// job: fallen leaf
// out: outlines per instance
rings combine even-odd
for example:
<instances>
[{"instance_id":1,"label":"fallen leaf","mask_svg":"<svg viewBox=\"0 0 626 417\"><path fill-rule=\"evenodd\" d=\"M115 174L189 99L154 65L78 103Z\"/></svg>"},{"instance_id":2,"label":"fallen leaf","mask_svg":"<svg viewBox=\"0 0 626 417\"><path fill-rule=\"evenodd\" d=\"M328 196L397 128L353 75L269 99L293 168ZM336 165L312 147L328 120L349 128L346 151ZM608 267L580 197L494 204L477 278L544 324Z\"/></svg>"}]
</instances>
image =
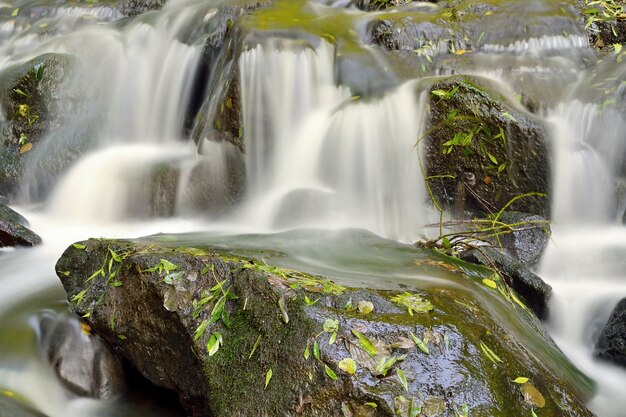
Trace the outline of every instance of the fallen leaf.
<instances>
[{"instance_id":1,"label":"fallen leaf","mask_svg":"<svg viewBox=\"0 0 626 417\"><path fill-rule=\"evenodd\" d=\"M30 151L32 148L32 143L27 143L20 147L19 154L23 154Z\"/></svg>"}]
</instances>

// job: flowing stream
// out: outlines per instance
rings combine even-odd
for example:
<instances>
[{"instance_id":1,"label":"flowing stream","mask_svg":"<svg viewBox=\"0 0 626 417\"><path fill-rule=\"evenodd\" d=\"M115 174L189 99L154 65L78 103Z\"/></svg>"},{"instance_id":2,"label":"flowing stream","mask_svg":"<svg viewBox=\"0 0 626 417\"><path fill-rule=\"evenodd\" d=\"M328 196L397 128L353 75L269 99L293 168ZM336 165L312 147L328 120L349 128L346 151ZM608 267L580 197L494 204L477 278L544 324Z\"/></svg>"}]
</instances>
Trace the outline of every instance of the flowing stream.
<instances>
[{"instance_id":1,"label":"flowing stream","mask_svg":"<svg viewBox=\"0 0 626 417\"><path fill-rule=\"evenodd\" d=\"M430 26L421 36L434 38L404 52L415 55L420 77L368 42L372 14L360 11L349 2L285 0L242 19L238 57L216 54L212 42L230 26L222 14L227 0L170 0L162 9L126 19L112 2L85 3L19 0L17 4L0 3L0 71L46 53L69 54L74 60L65 81L61 107L70 113L35 146L13 207L26 216L45 242L40 248L0 250L0 390L17 393L46 416L169 416L178 413L138 393L106 401L78 398L61 386L37 348L35 316L43 310L65 311L65 296L53 266L68 244L91 237L136 237L159 233L203 232L193 238L207 244L250 247L286 253L285 263L364 285L418 285L443 278L419 276L408 267L409 243L422 237L425 225L438 220L429 204L418 157L418 138L424 134L429 85L435 77L450 74L470 74L494 80L506 97L517 91L535 99L535 114L551 126L553 235L538 272L554 288L548 329L569 358L599 385L590 407L600 417L626 417L626 371L592 358L593 340L615 304L626 295L626 229L621 225L626 207L626 191L614 195L615 183L621 183L626 123L621 113L592 98L597 77L621 81L626 65L599 65L566 1L493 1L498 11L471 38L437 42L441 32ZM229 113L233 102L217 102L232 73L238 78L242 125L229 132L247 148L244 157L234 144L210 140L219 127L188 115L198 110L206 116ZM389 16L410 16L417 22L433 22L439 6L415 2L396 8ZM63 168L50 175L40 168L64 155ZM622 86L615 86L612 103L623 101ZM472 40L473 54L464 53Z\"/></svg>"}]
</instances>

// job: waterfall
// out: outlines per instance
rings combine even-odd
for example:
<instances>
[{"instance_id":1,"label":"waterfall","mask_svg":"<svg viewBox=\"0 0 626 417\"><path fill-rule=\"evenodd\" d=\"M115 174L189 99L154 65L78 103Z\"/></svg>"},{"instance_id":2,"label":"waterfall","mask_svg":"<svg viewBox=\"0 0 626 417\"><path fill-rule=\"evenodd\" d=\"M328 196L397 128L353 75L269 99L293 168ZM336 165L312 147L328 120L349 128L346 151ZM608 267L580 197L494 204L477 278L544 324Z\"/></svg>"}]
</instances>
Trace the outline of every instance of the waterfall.
<instances>
[{"instance_id":1,"label":"waterfall","mask_svg":"<svg viewBox=\"0 0 626 417\"><path fill-rule=\"evenodd\" d=\"M267 227L355 227L364 228L386 237L409 240L419 235L420 225L426 223L425 192L416 149L416 144L423 126L424 100L420 100L415 83L407 83L377 98L365 99L354 97L346 87L337 86L334 74L334 48L323 40L315 49L281 41L257 46L243 54L240 60L240 70L242 81L242 101L249 197L244 213Z\"/></svg>"},{"instance_id":2,"label":"waterfall","mask_svg":"<svg viewBox=\"0 0 626 417\"><path fill-rule=\"evenodd\" d=\"M624 276L623 260L626 255L626 229L621 224L624 208L624 204L614 190L619 187L620 165L623 159L625 123L621 114L610 107L573 100L554 109L548 119L553 124L553 183L552 210L553 230L552 241L543 257L540 274L554 289L550 307L550 328L559 345L578 366L598 383L600 393L591 404L600 416L618 416L623 412L626 402L618 393L626 380L626 372L593 358L592 354L598 332L606 322L612 309L620 299L626 297L626 283Z\"/></svg>"}]
</instances>

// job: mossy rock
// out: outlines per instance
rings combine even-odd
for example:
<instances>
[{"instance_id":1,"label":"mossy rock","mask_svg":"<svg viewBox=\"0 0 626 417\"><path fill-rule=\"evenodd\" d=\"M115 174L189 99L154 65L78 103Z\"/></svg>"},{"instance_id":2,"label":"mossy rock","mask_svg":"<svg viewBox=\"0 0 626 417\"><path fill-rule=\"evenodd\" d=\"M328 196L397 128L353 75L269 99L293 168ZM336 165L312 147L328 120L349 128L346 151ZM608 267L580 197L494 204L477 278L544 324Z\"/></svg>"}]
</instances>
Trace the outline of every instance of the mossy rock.
<instances>
[{"instance_id":1,"label":"mossy rock","mask_svg":"<svg viewBox=\"0 0 626 417\"><path fill-rule=\"evenodd\" d=\"M539 335L533 342L522 340L504 328L496 313L467 290L439 288L408 292L347 288L325 279L212 250L167 245L146 238L142 241L90 240L69 246L55 267L68 295L71 309L80 316L118 352L130 360L144 376L157 385L177 392L188 413L194 416L402 416L421 405L424 414L452 416L466 405L473 416L506 416L529 415L532 407L547 415L591 416L582 401L590 392L565 370L572 368L550 341ZM517 377L530 378L526 385L513 382ZM348 373L350 360L354 360L354 375ZM542 355L551 359L550 366L540 361ZM362 308L371 302L372 311Z\"/></svg>"},{"instance_id":2,"label":"mossy rock","mask_svg":"<svg viewBox=\"0 0 626 417\"><path fill-rule=\"evenodd\" d=\"M4 112L4 121L0 126L2 136L0 144L0 194L7 196L13 195L21 178L25 162L28 158L32 149L36 149L41 139L52 130L59 127L61 110L58 106L59 99L66 94L61 87L74 60L69 55L48 53L35 58L23 64L19 64L3 70L0 74L0 103Z\"/></svg>"},{"instance_id":3,"label":"mossy rock","mask_svg":"<svg viewBox=\"0 0 626 417\"><path fill-rule=\"evenodd\" d=\"M539 119L527 113L517 106L509 105L504 97L490 92L484 81L466 77L451 77L434 84L431 89L431 98L429 126L424 138L425 154L429 184L439 204L445 208L456 207L458 217L483 215L497 212L514 199L519 198L508 208L549 218L550 212L550 199L551 177L549 151L546 139L550 136L547 128Z\"/></svg>"}]
</instances>

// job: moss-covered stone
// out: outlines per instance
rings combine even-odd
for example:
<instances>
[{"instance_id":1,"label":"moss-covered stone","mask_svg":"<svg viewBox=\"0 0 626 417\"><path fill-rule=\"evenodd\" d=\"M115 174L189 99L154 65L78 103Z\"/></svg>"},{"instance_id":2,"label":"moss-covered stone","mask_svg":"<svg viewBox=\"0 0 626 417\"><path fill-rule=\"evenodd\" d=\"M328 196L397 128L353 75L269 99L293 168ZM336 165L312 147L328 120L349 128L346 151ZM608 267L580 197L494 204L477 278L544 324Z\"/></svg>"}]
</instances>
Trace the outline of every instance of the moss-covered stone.
<instances>
[{"instance_id":1,"label":"moss-covered stone","mask_svg":"<svg viewBox=\"0 0 626 417\"><path fill-rule=\"evenodd\" d=\"M60 110L57 105L59 98L65 94L61 89L69 68L72 64L72 59L68 55L48 53L40 56L25 63L7 68L0 73L0 103L4 113L3 122L0 126L1 131L0 146L0 194L11 196L14 192L20 180L23 168L31 150L36 147L43 136L58 127Z\"/></svg>"},{"instance_id":2,"label":"moss-covered stone","mask_svg":"<svg viewBox=\"0 0 626 417\"><path fill-rule=\"evenodd\" d=\"M420 308L407 301L405 292L347 288L322 278L207 249L167 247L153 241L88 240L69 247L55 266L68 294L71 308L155 384L176 391L189 413L196 416L274 416L279 415L336 416L405 415L411 403L450 417L466 403L472 415L497 416L525 415L540 405L545 415L591 416L581 401L587 391L563 369L555 368L555 363L567 364L559 350L541 335L531 343L506 330L490 307L467 291L453 288L420 290L409 295L420 298ZM524 396L522 387L512 381L519 376L529 377L531 386L540 392L545 403ZM351 376L339 364L348 357L356 361L356 372ZM371 301L374 310L365 315L357 306L360 301ZM415 337L425 344L428 354L416 344ZM210 352L218 339L221 343L215 352ZM407 305L416 308L410 316ZM540 362L540 356L555 360Z\"/></svg>"},{"instance_id":3,"label":"moss-covered stone","mask_svg":"<svg viewBox=\"0 0 626 417\"><path fill-rule=\"evenodd\" d=\"M484 87L477 84L477 80L465 77L451 77L432 86L429 127L425 135L425 156L430 186L439 204L446 208L456 207L457 216L464 217L466 212L475 215L497 212L514 198L528 194L533 194L515 201L509 208L516 210L548 217L550 213L550 194L551 178L548 147L545 138L549 136L546 127L537 119L516 107L508 105L504 97L494 96Z\"/></svg>"}]
</instances>

